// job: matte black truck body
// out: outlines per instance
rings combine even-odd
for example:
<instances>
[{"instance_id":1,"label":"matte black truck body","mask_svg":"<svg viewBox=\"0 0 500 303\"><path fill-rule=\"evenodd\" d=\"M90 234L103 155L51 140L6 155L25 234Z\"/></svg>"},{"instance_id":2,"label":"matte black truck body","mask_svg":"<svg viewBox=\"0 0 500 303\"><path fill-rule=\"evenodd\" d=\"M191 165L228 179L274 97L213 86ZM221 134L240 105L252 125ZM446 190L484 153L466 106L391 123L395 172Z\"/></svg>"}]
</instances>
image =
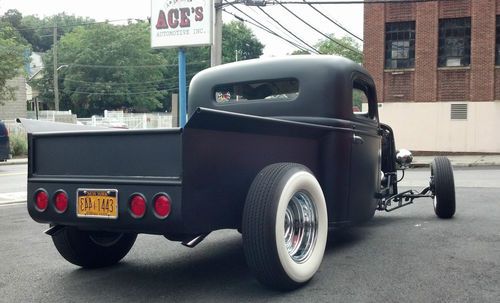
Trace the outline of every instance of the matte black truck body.
<instances>
[{"instance_id":1,"label":"matte black truck body","mask_svg":"<svg viewBox=\"0 0 500 303\"><path fill-rule=\"evenodd\" d=\"M371 218L377 205L375 195L379 186L379 168L378 151L380 147L376 106L371 107L371 117L358 116L352 112L352 88L356 83L364 85L372 103L376 104L373 82L364 69L346 59L335 57L300 57L257 62L253 60L235 65L230 64L202 72L192 80L189 95L189 121L184 129L154 130L110 130L47 132L29 134L30 152L28 188L31 198L37 189L44 187L50 194L62 189L68 193L70 200L68 211L61 215L51 208L40 214L31 203L27 204L30 214L37 222L80 226L88 228L162 234L196 234L224 228L240 228L243 205L251 182L261 169L270 164L280 162L300 163L311 169L323 188L329 210L329 224L333 226L362 221ZM299 81L300 93L293 101L259 101L219 104L214 100L213 88L221 84L283 78L293 78ZM120 213L116 220L76 218L76 188L118 189ZM129 215L127 201L129 196L136 192L143 193L149 202L157 192L166 192L172 197L172 212L168 219L159 220L150 212L138 221ZM365 142L358 147L352 138L361 135Z\"/></svg>"},{"instance_id":2,"label":"matte black truck body","mask_svg":"<svg viewBox=\"0 0 500 303\"><path fill-rule=\"evenodd\" d=\"M97 267L111 265L123 258L132 246L138 233L157 234L193 247L212 231L229 228L240 230L247 263L261 283L277 289L289 290L307 283L318 269L323 257L329 228L349 225L369 220L377 209L388 211L410 204L416 197L434 198L434 210L439 217L450 218L456 212L452 169L447 159L439 158L433 163L430 186L420 192L408 191L398 194L397 168L406 168L412 160L409 151L396 152L392 128L379 122L375 88L372 78L360 65L343 58L331 56L293 56L278 59L253 60L220 66L200 72L191 81L189 95L189 120L184 128L148 130L106 130L22 120L29 131L28 210L34 220L53 226L47 231L61 255L73 264L85 267ZM82 215L81 210L97 206L106 209L106 215ZM117 197L118 211L116 217L107 202ZM87 195L97 197L95 201L87 205ZM364 98L364 105L354 102L360 95ZM164 218L157 211L171 210Z\"/></svg>"}]
</instances>

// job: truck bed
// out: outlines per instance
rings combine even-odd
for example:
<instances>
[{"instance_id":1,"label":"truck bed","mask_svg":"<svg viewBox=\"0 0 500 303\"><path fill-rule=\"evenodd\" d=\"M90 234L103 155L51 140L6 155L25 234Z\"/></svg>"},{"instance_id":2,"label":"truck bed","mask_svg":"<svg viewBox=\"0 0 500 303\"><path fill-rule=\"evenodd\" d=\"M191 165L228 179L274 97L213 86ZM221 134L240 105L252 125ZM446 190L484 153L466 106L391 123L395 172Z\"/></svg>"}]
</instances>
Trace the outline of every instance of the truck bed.
<instances>
[{"instance_id":1,"label":"truck bed","mask_svg":"<svg viewBox=\"0 0 500 303\"><path fill-rule=\"evenodd\" d=\"M69 198L68 210L60 214L50 205L47 210L40 212L35 208L33 203L28 203L28 212L38 222L62 225L71 225L83 228L116 231L122 230L158 234L164 234L167 230L174 233L183 226L179 222L181 215L181 205L182 179L182 133L181 129L157 129L153 130L84 130L39 132L29 133L28 200L33 201L33 195L40 190L47 191L52 202L55 192L65 191ZM82 217L77 215L77 193L82 189L109 190L117 192L118 218L102 218ZM159 220L150 211L142 219L136 219L129 215L130 196L137 193L143 195L150 204L157 193L167 193L171 199L178 203L173 204L169 220Z\"/></svg>"}]
</instances>

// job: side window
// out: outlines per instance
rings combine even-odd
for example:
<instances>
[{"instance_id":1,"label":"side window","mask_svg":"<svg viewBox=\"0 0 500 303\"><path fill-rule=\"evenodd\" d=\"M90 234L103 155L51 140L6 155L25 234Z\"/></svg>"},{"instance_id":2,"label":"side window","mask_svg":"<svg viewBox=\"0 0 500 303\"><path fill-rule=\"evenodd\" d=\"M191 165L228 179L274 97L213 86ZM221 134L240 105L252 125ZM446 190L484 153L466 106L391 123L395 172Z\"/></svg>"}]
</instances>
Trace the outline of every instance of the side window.
<instances>
[{"instance_id":1,"label":"side window","mask_svg":"<svg viewBox=\"0 0 500 303\"><path fill-rule=\"evenodd\" d=\"M368 98L366 94L362 89L358 88L354 87L356 88L353 88L352 97L352 107L353 113L360 116L364 116L368 117Z\"/></svg>"}]
</instances>

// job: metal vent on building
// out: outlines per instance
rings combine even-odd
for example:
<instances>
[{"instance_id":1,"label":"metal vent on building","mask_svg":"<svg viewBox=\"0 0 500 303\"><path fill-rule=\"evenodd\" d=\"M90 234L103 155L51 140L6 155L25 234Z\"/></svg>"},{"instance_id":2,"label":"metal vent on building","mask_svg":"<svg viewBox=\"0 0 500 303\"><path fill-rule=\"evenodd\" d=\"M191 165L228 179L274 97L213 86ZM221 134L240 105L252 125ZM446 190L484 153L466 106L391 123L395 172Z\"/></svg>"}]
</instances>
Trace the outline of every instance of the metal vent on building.
<instances>
[{"instance_id":1,"label":"metal vent on building","mask_svg":"<svg viewBox=\"0 0 500 303\"><path fill-rule=\"evenodd\" d=\"M468 104L451 104L451 120L467 120L468 112Z\"/></svg>"}]
</instances>

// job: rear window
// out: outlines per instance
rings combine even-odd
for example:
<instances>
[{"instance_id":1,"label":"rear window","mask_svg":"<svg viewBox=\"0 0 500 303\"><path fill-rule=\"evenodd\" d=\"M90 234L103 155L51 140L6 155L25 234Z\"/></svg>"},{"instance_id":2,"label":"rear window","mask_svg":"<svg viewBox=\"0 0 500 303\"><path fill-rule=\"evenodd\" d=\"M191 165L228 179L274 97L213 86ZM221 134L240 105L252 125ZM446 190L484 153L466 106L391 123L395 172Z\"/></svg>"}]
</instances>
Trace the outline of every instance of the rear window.
<instances>
[{"instance_id":1,"label":"rear window","mask_svg":"<svg viewBox=\"0 0 500 303\"><path fill-rule=\"evenodd\" d=\"M299 92L299 83L297 79L280 79L276 80L267 80L248 82L243 82L220 85L216 86L214 90L214 98L217 104L245 102L256 100L281 101L291 101L295 99Z\"/></svg>"}]
</instances>

